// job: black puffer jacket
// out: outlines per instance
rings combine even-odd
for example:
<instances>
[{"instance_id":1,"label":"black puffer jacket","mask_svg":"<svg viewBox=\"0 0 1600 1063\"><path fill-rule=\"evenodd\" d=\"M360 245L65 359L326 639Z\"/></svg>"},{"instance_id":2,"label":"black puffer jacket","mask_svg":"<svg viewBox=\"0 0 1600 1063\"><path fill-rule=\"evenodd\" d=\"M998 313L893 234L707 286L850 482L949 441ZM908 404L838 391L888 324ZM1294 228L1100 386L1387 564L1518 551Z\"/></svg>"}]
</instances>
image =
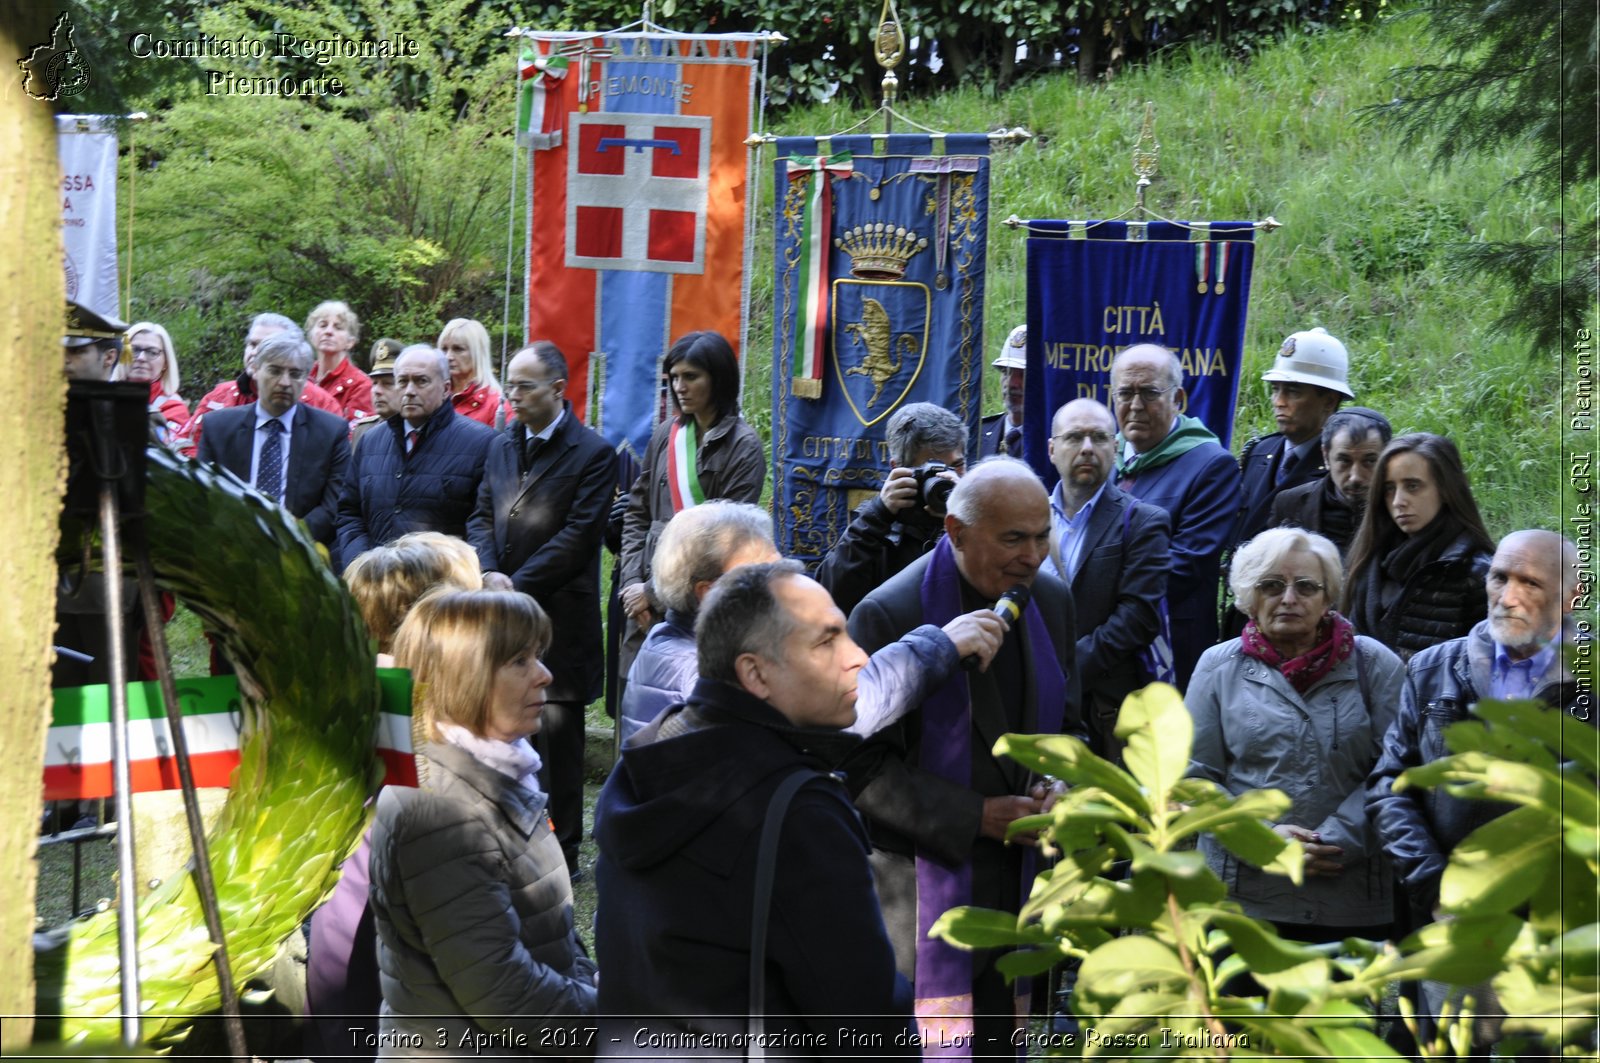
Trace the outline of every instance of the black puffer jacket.
<instances>
[{"instance_id":1,"label":"black puffer jacket","mask_svg":"<svg viewBox=\"0 0 1600 1063\"><path fill-rule=\"evenodd\" d=\"M405 446L406 421L398 416L368 434L353 455L339 506L337 540L341 565L348 563L361 553L412 531L436 531L465 539L467 520L473 513L490 443L497 437L492 428L456 413L447 401L423 424L415 449L407 456Z\"/></svg>"},{"instance_id":2,"label":"black puffer jacket","mask_svg":"<svg viewBox=\"0 0 1600 1063\"><path fill-rule=\"evenodd\" d=\"M1435 560L1420 568L1407 580L1392 606L1381 613L1375 627L1364 624L1368 606L1362 601L1367 589L1359 584L1352 589L1352 604L1348 614L1358 633L1378 639L1405 660L1424 649L1467 634L1487 613L1485 583L1493 552L1476 548L1465 532L1450 543Z\"/></svg>"},{"instance_id":3,"label":"black puffer jacket","mask_svg":"<svg viewBox=\"0 0 1600 1063\"><path fill-rule=\"evenodd\" d=\"M1453 797L1440 788L1392 790L1395 781L1403 771L1450 755L1442 734L1449 725L1468 717L1470 708L1491 690L1491 667L1495 649L1486 620L1475 625L1469 635L1420 651L1408 666L1397 718L1385 735L1380 755L1367 780L1366 812L1405 886L1414 926L1431 921L1438 899L1440 881L1450 853L1474 829L1510 810L1511 804ZM1593 724L1592 691L1580 686L1564 666L1535 692L1538 699ZM1571 643L1571 625L1563 633L1563 644Z\"/></svg>"}]
</instances>

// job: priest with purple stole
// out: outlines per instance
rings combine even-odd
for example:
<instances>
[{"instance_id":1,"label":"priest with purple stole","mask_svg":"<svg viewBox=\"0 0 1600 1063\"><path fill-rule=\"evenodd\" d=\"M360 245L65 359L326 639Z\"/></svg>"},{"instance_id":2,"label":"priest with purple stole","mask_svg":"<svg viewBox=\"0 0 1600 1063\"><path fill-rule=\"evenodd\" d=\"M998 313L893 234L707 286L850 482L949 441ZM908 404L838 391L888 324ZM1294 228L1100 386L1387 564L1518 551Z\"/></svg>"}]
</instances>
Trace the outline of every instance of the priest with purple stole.
<instances>
[{"instance_id":1,"label":"priest with purple stole","mask_svg":"<svg viewBox=\"0 0 1600 1063\"><path fill-rule=\"evenodd\" d=\"M871 833L873 875L899 969L912 979L926 1055L966 1057L1015 1052L1013 1034L1028 1017L1027 982L1008 985L996 966L1001 950L960 951L926 936L940 914L961 904L1017 912L1035 874L1035 837L1004 839L1012 821L1046 810L1055 797L1051 785L1012 760L993 756L993 744L1004 733L1066 733L1088 740L1080 709L1072 599L1068 586L1039 568L1049 551L1051 520L1047 491L1029 466L1011 457L994 457L972 467L950 496L944 536L933 550L870 593L850 615L849 633L869 654L924 623L942 624L962 613L993 605L1010 624L1005 640L989 667L959 670L917 708L867 740L845 764L848 784Z\"/></svg>"}]
</instances>

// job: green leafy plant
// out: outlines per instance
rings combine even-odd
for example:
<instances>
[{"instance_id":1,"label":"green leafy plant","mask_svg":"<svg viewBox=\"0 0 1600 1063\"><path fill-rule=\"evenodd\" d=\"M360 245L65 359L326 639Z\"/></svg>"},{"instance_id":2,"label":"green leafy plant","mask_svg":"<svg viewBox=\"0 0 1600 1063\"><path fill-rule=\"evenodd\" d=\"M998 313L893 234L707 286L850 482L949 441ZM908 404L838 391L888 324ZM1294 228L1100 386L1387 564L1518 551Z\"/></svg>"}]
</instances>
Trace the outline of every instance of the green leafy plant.
<instances>
[{"instance_id":1,"label":"green leafy plant","mask_svg":"<svg viewBox=\"0 0 1600 1063\"><path fill-rule=\"evenodd\" d=\"M1336 945L1310 946L1280 937L1270 924L1249 917L1226 898L1226 887L1191 844L1207 831L1239 859L1300 882L1304 851L1266 826L1289 809L1290 800L1276 789L1229 794L1208 780L1185 778L1193 736L1192 719L1175 689L1157 684L1128 697L1115 731L1126 743L1126 770L1099 758L1073 737L1005 735L995 747L1037 772L1073 784L1049 813L1017 821L1013 831L1041 830L1041 839L1060 852L1057 865L1040 873L1020 914L960 907L944 914L932 931L958 947L1016 947L999 964L1008 976L1038 974L1069 957L1081 960L1074 1005L1084 1026L1084 1056L1203 1050L1219 1055L1274 1053L1304 1058L1395 1057L1373 1030L1375 1006L1389 981L1424 976L1468 984L1491 976L1520 932L1518 919L1496 911L1473 911L1421 931L1407 952L1353 938ZM1112 873L1125 860L1127 874Z\"/></svg>"},{"instance_id":2,"label":"green leafy plant","mask_svg":"<svg viewBox=\"0 0 1600 1063\"><path fill-rule=\"evenodd\" d=\"M1452 755L1405 772L1395 787L1441 787L1451 796L1506 802L1516 807L1474 831L1454 849L1441 881L1440 906L1449 919L1418 932L1424 937L1461 922L1497 926L1508 936L1503 968L1491 981L1506 1015L1504 1033L1552 1047L1592 1045L1600 999L1600 800L1600 741L1593 727L1534 701L1480 703L1474 710L1479 719L1455 723L1443 735Z\"/></svg>"}]
</instances>

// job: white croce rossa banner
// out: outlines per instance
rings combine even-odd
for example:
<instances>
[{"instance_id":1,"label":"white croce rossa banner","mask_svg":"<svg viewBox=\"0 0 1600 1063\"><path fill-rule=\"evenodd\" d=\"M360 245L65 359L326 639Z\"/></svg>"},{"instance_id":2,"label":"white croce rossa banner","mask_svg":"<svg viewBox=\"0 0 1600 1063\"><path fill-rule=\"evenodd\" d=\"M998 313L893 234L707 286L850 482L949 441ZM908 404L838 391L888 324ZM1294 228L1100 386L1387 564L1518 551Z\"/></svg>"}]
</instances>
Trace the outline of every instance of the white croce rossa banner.
<instances>
[{"instance_id":1,"label":"white croce rossa banner","mask_svg":"<svg viewBox=\"0 0 1600 1063\"><path fill-rule=\"evenodd\" d=\"M98 313L118 317L118 271L116 233L116 188L118 139L107 117L88 115L58 115L56 121L61 180L63 239L67 297Z\"/></svg>"}]
</instances>

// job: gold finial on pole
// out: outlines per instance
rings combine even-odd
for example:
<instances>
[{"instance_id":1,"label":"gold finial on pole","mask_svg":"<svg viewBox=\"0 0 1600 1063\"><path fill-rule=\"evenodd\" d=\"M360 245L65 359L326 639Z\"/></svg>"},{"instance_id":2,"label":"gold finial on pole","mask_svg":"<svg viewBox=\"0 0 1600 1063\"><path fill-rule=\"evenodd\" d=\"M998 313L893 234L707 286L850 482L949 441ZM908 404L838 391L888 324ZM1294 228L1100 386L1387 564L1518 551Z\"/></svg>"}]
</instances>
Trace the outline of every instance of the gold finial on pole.
<instances>
[{"instance_id":1,"label":"gold finial on pole","mask_svg":"<svg viewBox=\"0 0 1600 1063\"><path fill-rule=\"evenodd\" d=\"M893 0L884 0L877 29L874 35L875 59L885 72L881 83L882 91L882 109L885 119L885 133L892 133L893 119L893 107L898 93L898 78L893 69L903 60L906 44L906 39Z\"/></svg>"},{"instance_id":2,"label":"gold finial on pole","mask_svg":"<svg viewBox=\"0 0 1600 1063\"><path fill-rule=\"evenodd\" d=\"M1137 178L1136 189L1138 215L1142 218L1146 215L1145 193L1159 167L1159 144L1153 131L1154 115L1153 103L1147 102L1141 127L1132 154L1132 169Z\"/></svg>"}]
</instances>

